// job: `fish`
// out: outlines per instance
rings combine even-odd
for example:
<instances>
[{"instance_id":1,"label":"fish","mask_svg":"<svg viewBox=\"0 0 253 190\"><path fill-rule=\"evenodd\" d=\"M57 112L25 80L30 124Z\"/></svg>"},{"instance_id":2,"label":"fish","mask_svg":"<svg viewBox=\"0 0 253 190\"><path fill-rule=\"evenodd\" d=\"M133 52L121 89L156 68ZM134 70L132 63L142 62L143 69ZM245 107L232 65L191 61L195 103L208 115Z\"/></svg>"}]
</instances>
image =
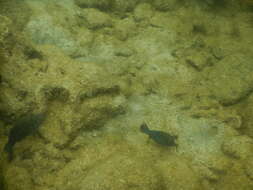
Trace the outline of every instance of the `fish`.
<instances>
[{"instance_id":1,"label":"fish","mask_svg":"<svg viewBox=\"0 0 253 190\"><path fill-rule=\"evenodd\" d=\"M27 114L19 118L14 124L10 131L8 141L5 145L4 148L4 150L7 154L8 152L8 159L10 162L13 158L13 148L16 143L21 141L28 136L33 135L36 133L39 127L44 121L46 117L46 114L44 113L40 113L38 114Z\"/></svg>"},{"instance_id":2,"label":"fish","mask_svg":"<svg viewBox=\"0 0 253 190\"><path fill-rule=\"evenodd\" d=\"M149 129L146 123L143 123L140 127L140 131L146 134L155 142L160 145L164 146L168 146L170 147L175 146L177 149L177 145L176 140L178 137L175 135L171 135L167 133L162 131L152 130Z\"/></svg>"}]
</instances>

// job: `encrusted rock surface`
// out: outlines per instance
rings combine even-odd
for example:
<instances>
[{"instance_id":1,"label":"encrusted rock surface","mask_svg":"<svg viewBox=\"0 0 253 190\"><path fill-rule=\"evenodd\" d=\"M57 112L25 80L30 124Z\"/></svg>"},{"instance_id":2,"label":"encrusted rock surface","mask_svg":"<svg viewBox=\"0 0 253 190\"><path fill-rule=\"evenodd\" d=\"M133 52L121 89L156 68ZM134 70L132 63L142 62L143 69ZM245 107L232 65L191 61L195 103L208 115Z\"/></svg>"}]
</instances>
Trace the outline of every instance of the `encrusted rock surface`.
<instances>
[{"instance_id":1,"label":"encrusted rock surface","mask_svg":"<svg viewBox=\"0 0 253 190\"><path fill-rule=\"evenodd\" d=\"M46 112L47 116L37 133L25 138L13 146L14 158L10 163L5 153L1 154L0 167L0 189L3 181L3 190L59 190L78 189L82 190L121 189L155 190L160 189L191 190L236 189L249 190L253 189L253 178L252 165L253 161L252 98L253 68L251 63L253 51L252 46L252 23L248 22L252 15L245 7L243 12L236 10L240 6L226 1L202 1L146 0L142 1L108 0L43 0L39 1L27 0L15 4L14 0L5 4L5 11L0 13L0 148L3 148L8 139L8 134L16 119L25 114L37 112ZM147 139L147 136L141 133L139 127L144 121L150 129L163 131L172 135L177 135L177 147L163 147ZM26 10L15 15L11 10Z\"/></svg>"}]
</instances>

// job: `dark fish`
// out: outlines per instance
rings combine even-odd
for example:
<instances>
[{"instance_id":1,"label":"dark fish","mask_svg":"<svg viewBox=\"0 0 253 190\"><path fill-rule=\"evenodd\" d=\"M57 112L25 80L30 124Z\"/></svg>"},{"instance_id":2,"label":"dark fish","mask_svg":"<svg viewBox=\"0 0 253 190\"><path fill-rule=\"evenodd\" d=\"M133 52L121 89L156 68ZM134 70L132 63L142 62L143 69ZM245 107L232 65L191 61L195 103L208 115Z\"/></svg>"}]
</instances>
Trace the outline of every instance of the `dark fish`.
<instances>
[{"instance_id":1,"label":"dark fish","mask_svg":"<svg viewBox=\"0 0 253 190\"><path fill-rule=\"evenodd\" d=\"M27 136L35 134L38 128L46 118L46 114L45 113L41 113L39 114L32 114L26 115L18 119L14 124L13 128L10 130L8 142L6 144L4 148L4 151L8 153L8 157L10 161L11 160L13 159L13 148L16 143L22 140Z\"/></svg>"},{"instance_id":2,"label":"dark fish","mask_svg":"<svg viewBox=\"0 0 253 190\"><path fill-rule=\"evenodd\" d=\"M177 136L174 136L167 133L160 131L152 130L151 131L148 127L146 123L143 123L140 127L140 131L148 135L149 135L150 138L157 143L164 146L176 146L177 148L177 145L175 141L177 138Z\"/></svg>"}]
</instances>

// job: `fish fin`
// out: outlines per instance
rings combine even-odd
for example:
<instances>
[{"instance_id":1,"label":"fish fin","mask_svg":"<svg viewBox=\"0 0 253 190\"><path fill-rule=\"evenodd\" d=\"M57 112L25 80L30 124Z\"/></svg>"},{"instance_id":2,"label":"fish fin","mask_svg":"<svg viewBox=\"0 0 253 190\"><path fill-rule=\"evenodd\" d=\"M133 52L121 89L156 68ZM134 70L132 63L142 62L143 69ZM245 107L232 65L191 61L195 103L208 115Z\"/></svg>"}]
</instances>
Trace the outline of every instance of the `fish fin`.
<instances>
[{"instance_id":1,"label":"fish fin","mask_svg":"<svg viewBox=\"0 0 253 190\"><path fill-rule=\"evenodd\" d=\"M140 131L144 133L149 134L149 130L150 131L146 123L143 123L140 127Z\"/></svg>"},{"instance_id":2,"label":"fish fin","mask_svg":"<svg viewBox=\"0 0 253 190\"><path fill-rule=\"evenodd\" d=\"M9 161L13 160L13 145L11 143L7 143L4 148L4 150L8 155L8 159Z\"/></svg>"},{"instance_id":3,"label":"fish fin","mask_svg":"<svg viewBox=\"0 0 253 190\"><path fill-rule=\"evenodd\" d=\"M4 148L4 151L8 153L12 151L12 149L13 145L11 143L7 143Z\"/></svg>"},{"instance_id":4,"label":"fish fin","mask_svg":"<svg viewBox=\"0 0 253 190\"><path fill-rule=\"evenodd\" d=\"M12 149L9 153L8 151L8 160L11 161L13 160L13 151Z\"/></svg>"}]
</instances>

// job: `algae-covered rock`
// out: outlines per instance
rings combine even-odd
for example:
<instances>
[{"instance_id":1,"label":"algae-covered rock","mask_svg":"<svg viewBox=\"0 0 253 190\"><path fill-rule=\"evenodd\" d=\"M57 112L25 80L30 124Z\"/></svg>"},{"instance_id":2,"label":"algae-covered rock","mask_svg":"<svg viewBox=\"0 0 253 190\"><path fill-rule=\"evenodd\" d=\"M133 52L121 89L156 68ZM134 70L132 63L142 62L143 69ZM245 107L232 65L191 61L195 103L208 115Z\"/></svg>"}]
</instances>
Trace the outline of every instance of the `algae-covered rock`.
<instances>
[{"instance_id":1,"label":"algae-covered rock","mask_svg":"<svg viewBox=\"0 0 253 190\"><path fill-rule=\"evenodd\" d=\"M70 136L74 134L83 127L95 128L102 126L105 121L109 118L124 112L124 97L120 95L120 88L118 82L113 79L113 78L103 71L103 68L93 63L86 63L76 62L68 58L55 48L49 47L43 47L41 51L45 57L49 58L49 62L40 61L38 60L30 62L31 66L36 63L39 68L35 69L27 65L27 72L16 72L16 76L19 75L24 81L13 80L10 73L6 78L10 79L16 88L21 88L28 93L27 98L20 102L20 107L24 103L36 101L37 106L49 110L51 109L52 118L47 126L47 122L42 130L45 138L55 143L60 143L61 145L67 142ZM8 101L14 94L5 92L6 107L10 110L17 110L19 106L15 105L8 105ZM69 128L63 131L62 127ZM15 93L15 88L10 90ZM40 73L37 77L35 73ZM30 82L24 82L28 79ZM103 80L107 77L107 81ZM9 72L6 69L6 74Z\"/></svg>"},{"instance_id":2,"label":"algae-covered rock","mask_svg":"<svg viewBox=\"0 0 253 190\"><path fill-rule=\"evenodd\" d=\"M2 65L5 61L6 63L6 46L5 48L6 42L7 44L6 38L10 31L11 23L12 23L10 19L7 17L0 15L0 62Z\"/></svg>"},{"instance_id":3,"label":"algae-covered rock","mask_svg":"<svg viewBox=\"0 0 253 190\"><path fill-rule=\"evenodd\" d=\"M253 97L250 93L249 97L244 100L245 101L240 102L236 108L236 111L237 109L239 115L241 116L242 120L242 124L240 130L243 134L250 136L252 139L253 135L253 131L252 124L253 126L253 121L251 116L253 112Z\"/></svg>"},{"instance_id":4,"label":"algae-covered rock","mask_svg":"<svg viewBox=\"0 0 253 190\"><path fill-rule=\"evenodd\" d=\"M4 174L5 180L5 184L4 184L6 189L18 190L23 189L33 189L34 187L34 185L32 183L31 177L28 171L24 168L16 166L9 166L9 167L5 169Z\"/></svg>"},{"instance_id":5,"label":"algae-covered rock","mask_svg":"<svg viewBox=\"0 0 253 190\"><path fill-rule=\"evenodd\" d=\"M5 1L7 0L1 0L0 3L0 8L1 6L0 13L0 14L5 16L12 20L13 23L12 28L16 34L23 30L24 27L29 19L29 18L31 15L31 11L27 5L26 2L13 0Z\"/></svg>"},{"instance_id":6,"label":"algae-covered rock","mask_svg":"<svg viewBox=\"0 0 253 190\"><path fill-rule=\"evenodd\" d=\"M244 163L244 166L243 166L245 173L248 177L249 179L253 181L253 161L252 157L248 157Z\"/></svg>"},{"instance_id":7,"label":"algae-covered rock","mask_svg":"<svg viewBox=\"0 0 253 190\"><path fill-rule=\"evenodd\" d=\"M10 26L12 22L11 21L8 17L0 15L0 22L1 20L0 29L0 43L3 43L4 38L7 36L10 31Z\"/></svg>"},{"instance_id":8,"label":"algae-covered rock","mask_svg":"<svg viewBox=\"0 0 253 190\"><path fill-rule=\"evenodd\" d=\"M245 172L244 168L240 162L236 162L231 165L231 169L228 172L229 175L224 175L223 179L218 182L217 185L221 189L227 190L232 189L238 189L249 190L253 188L253 183L251 179L249 178ZM209 186L211 189L211 182Z\"/></svg>"},{"instance_id":9,"label":"algae-covered rock","mask_svg":"<svg viewBox=\"0 0 253 190\"><path fill-rule=\"evenodd\" d=\"M140 0L133 0L129 1L121 0L75 0L75 2L79 7L84 8L97 8L104 11L112 11L112 10L120 13L133 10L133 9Z\"/></svg>"},{"instance_id":10,"label":"algae-covered rock","mask_svg":"<svg viewBox=\"0 0 253 190\"><path fill-rule=\"evenodd\" d=\"M119 12L123 12L132 11L134 8L141 0L133 0L129 1L121 0L114 0L113 3L113 10L116 10L114 11L121 13Z\"/></svg>"},{"instance_id":11,"label":"algae-covered rock","mask_svg":"<svg viewBox=\"0 0 253 190\"><path fill-rule=\"evenodd\" d=\"M120 87L118 82L109 73L105 73L102 67L94 63L89 63L77 62L64 55L58 48L47 46L38 48L43 55L43 59L33 59L27 62L26 69L19 71L17 67L13 66L5 66L5 78L14 85L9 90L14 93L7 93L8 88L5 89L5 108L10 112L17 114L22 113L25 109L19 110L22 106L33 102L35 106L31 109L37 108L48 111L47 119L39 130L40 138L33 136L27 138L22 141L15 144L14 153L14 158L10 164L20 162L26 165L28 170L24 171L29 173L32 181L36 180L36 186L43 186L52 184L50 178L46 173L53 170L58 170L66 164L65 159L62 153L70 147L72 142L79 137L82 131L88 131L97 129L103 126L109 120L124 112L125 100L124 96L120 94ZM17 88L22 88L23 91L27 92L26 98L18 100L22 102L18 105L8 102L14 99ZM6 179L6 185L12 189L16 189L15 184L18 184L19 176L14 179L9 175L7 167L4 175ZM25 189L31 189L34 185L28 180L23 185ZM22 80L16 80L10 72L12 70L17 78L18 75ZM20 168L15 168L19 172L23 172ZM39 67L33 67L35 63ZM47 63L43 60L47 58ZM45 156L50 152L50 156ZM69 160L69 155L65 157Z\"/></svg>"},{"instance_id":12,"label":"algae-covered rock","mask_svg":"<svg viewBox=\"0 0 253 190\"><path fill-rule=\"evenodd\" d=\"M152 9L151 5L147 3L142 3L138 5L137 5L134 10L134 17L136 21L140 21L147 20L151 18L153 16L154 12Z\"/></svg>"},{"instance_id":13,"label":"algae-covered rock","mask_svg":"<svg viewBox=\"0 0 253 190\"><path fill-rule=\"evenodd\" d=\"M176 8L178 2L181 2L177 0L153 0L155 1L151 1L151 4L158 10L162 11L166 11L175 9L175 6Z\"/></svg>"},{"instance_id":14,"label":"algae-covered rock","mask_svg":"<svg viewBox=\"0 0 253 190\"><path fill-rule=\"evenodd\" d=\"M230 12L229 6L216 8L221 1L205 1L145 0L84 0L42 1L26 0L21 2L32 11L16 15L25 15L17 24L26 37L22 38L18 30L10 31L7 18L0 23L0 41L7 42L8 64L1 64L0 83L0 119L5 122L0 127L0 148L8 141L8 133L12 125L7 125L24 113L31 113L36 110L42 110L48 113L46 120L38 130L38 136L30 136L15 144L13 161L2 162L4 185L11 190L23 190L68 189L92 190L111 189L162 190L237 189L252 190L252 139L244 134L252 135L251 108L252 64L250 64L252 30L235 11ZM150 129L178 136L176 141L177 147L164 147L147 139L139 130L143 122L147 123ZM242 104L236 107L230 105ZM244 12L245 19L248 13Z\"/></svg>"},{"instance_id":15,"label":"algae-covered rock","mask_svg":"<svg viewBox=\"0 0 253 190\"><path fill-rule=\"evenodd\" d=\"M102 189L106 189L117 190L117 189L128 190L129 188L133 189L146 190L154 190L158 189L163 188L163 184L159 175L151 166L147 167L148 163L143 160L134 159L134 163L129 156L122 155L120 156L113 156L101 164L96 167L92 171L88 172L87 177L78 185L79 189L96 190Z\"/></svg>"},{"instance_id":16,"label":"algae-covered rock","mask_svg":"<svg viewBox=\"0 0 253 190\"><path fill-rule=\"evenodd\" d=\"M63 3L56 6L53 2L50 2L46 5L42 2L27 1L27 4L32 11L32 15L30 19L24 27L24 30L29 40L36 44L41 45L47 44L56 46L60 48L67 54L73 56L78 56L86 54L87 50L85 48L81 48L83 42L78 40L80 32L81 31L77 30L81 28L78 25L78 15L79 11L75 11L77 8L72 1L67 1ZM81 37L85 39L85 36Z\"/></svg>"},{"instance_id":17,"label":"algae-covered rock","mask_svg":"<svg viewBox=\"0 0 253 190\"><path fill-rule=\"evenodd\" d=\"M96 9L90 8L88 9L84 9L80 15L79 15L83 21L82 21L86 27L90 28L91 29L98 29L104 27L108 27L112 26L112 20L109 15L98 10Z\"/></svg>"},{"instance_id":18,"label":"algae-covered rock","mask_svg":"<svg viewBox=\"0 0 253 190\"><path fill-rule=\"evenodd\" d=\"M114 33L116 37L120 40L124 41L131 37L132 37L137 34L136 30L137 30L136 24L132 18L126 18L119 20L116 24L115 22L114 29Z\"/></svg>"},{"instance_id":19,"label":"algae-covered rock","mask_svg":"<svg viewBox=\"0 0 253 190\"><path fill-rule=\"evenodd\" d=\"M45 17L41 17L37 18L35 17L31 20L29 22L26 26L25 31L26 29L26 33L28 33L30 38L34 43L42 45L44 44L48 44L55 45L59 47L65 51L67 53L71 55L77 54L78 49L79 45L72 35L65 29L63 27L55 25L52 20L49 16L43 16ZM41 32L43 31L48 31L46 32Z\"/></svg>"},{"instance_id":20,"label":"algae-covered rock","mask_svg":"<svg viewBox=\"0 0 253 190\"><path fill-rule=\"evenodd\" d=\"M216 99L225 105L232 105L237 103L244 99L251 91L251 87L253 82L252 78L253 66L250 62L250 59L245 57L240 54L236 54L228 56L223 59L216 65L211 69L205 72L206 74L206 83L211 94L216 97Z\"/></svg>"},{"instance_id":21,"label":"algae-covered rock","mask_svg":"<svg viewBox=\"0 0 253 190\"><path fill-rule=\"evenodd\" d=\"M229 156L239 159L245 159L251 157L252 157L253 145L253 140L250 138L246 136L236 136L238 137L233 137L227 140L227 141L223 143L222 148L223 152Z\"/></svg>"},{"instance_id":22,"label":"algae-covered rock","mask_svg":"<svg viewBox=\"0 0 253 190\"><path fill-rule=\"evenodd\" d=\"M102 10L105 10L110 9L113 2L112 0L75 0L75 3L82 8L98 8Z\"/></svg>"},{"instance_id":23,"label":"algae-covered rock","mask_svg":"<svg viewBox=\"0 0 253 190\"><path fill-rule=\"evenodd\" d=\"M181 189L198 190L203 189L202 185L198 182L199 178L197 174L192 169L192 167L187 164L187 160L182 159L172 156L171 157L167 159L157 163L157 166L162 175L164 186L165 189L169 189L173 187L173 189Z\"/></svg>"}]
</instances>

